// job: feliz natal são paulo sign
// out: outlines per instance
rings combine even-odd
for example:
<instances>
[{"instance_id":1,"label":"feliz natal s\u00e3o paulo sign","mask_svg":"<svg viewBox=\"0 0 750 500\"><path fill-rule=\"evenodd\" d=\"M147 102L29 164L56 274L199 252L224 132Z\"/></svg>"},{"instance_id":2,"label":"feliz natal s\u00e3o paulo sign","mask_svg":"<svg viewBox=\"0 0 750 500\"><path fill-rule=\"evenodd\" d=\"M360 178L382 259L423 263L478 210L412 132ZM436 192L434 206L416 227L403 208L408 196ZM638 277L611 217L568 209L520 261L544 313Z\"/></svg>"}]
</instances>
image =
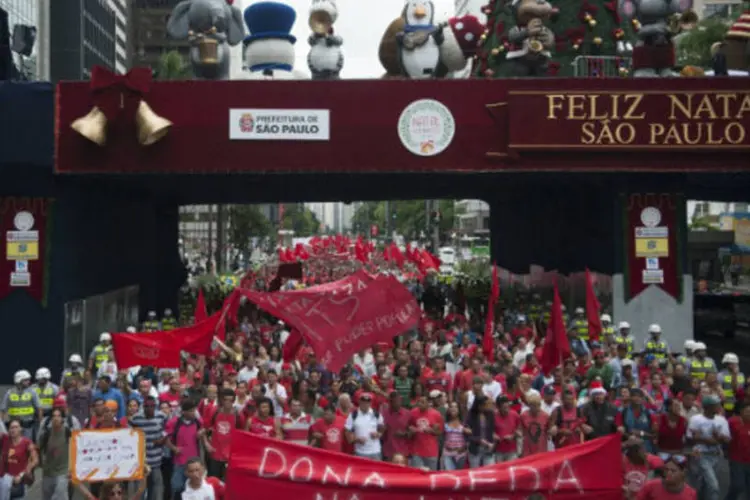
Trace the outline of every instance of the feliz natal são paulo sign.
<instances>
[{"instance_id":1,"label":"feliz natal s\u00e3o paulo sign","mask_svg":"<svg viewBox=\"0 0 750 500\"><path fill-rule=\"evenodd\" d=\"M559 92L549 91L510 91L509 106L509 123L534 125L510 127L510 150L586 150L597 149L646 151L655 149L710 150L750 150L750 93L722 91L684 92L674 91Z\"/></svg>"}]
</instances>

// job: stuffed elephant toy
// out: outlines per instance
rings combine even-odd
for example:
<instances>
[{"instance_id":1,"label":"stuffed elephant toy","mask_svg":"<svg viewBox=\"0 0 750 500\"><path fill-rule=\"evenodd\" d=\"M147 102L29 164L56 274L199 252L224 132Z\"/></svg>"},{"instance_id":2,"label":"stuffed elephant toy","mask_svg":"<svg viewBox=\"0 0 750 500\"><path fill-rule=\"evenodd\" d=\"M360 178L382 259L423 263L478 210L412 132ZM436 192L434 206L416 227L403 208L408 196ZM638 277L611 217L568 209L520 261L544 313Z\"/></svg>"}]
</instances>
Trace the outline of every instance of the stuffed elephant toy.
<instances>
[{"instance_id":1,"label":"stuffed elephant toy","mask_svg":"<svg viewBox=\"0 0 750 500\"><path fill-rule=\"evenodd\" d=\"M195 77L200 79L221 80L229 79L230 67L230 47L239 44L245 36L244 22L241 10L226 0L182 0L173 10L167 24L167 31L172 38L191 40L190 61Z\"/></svg>"}]
</instances>

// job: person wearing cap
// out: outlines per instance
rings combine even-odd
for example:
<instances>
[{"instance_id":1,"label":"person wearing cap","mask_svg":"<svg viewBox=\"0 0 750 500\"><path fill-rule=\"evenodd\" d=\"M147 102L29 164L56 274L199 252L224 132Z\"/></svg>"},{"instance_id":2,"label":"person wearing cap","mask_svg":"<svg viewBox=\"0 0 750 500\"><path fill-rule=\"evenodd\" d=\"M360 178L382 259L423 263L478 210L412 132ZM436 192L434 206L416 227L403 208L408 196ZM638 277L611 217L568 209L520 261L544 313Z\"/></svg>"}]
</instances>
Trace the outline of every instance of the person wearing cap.
<instances>
[{"instance_id":1,"label":"person wearing cap","mask_svg":"<svg viewBox=\"0 0 750 500\"><path fill-rule=\"evenodd\" d=\"M145 332L155 332L161 330L161 325L158 320L156 312L152 310L147 313L147 318L144 322L141 329Z\"/></svg>"},{"instance_id":2,"label":"person wearing cap","mask_svg":"<svg viewBox=\"0 0 750 500\"><path fill-rule=\"evenodd\" d=\"M585 316L585 311L582 307L578 307L575 309L575 313L574 317L568 326L568 331L573 330L577 333L577 338L587 343L588 343L589 339L588 319Z\"/></svg>"},{"instance_id":3,"label":"person wearing cap","mask_svg":"<svg viewBox=\"0 0 750 500\"><path fill-rule=\"evenodd\" d=\"M586 423L582 426L585 439L589 440L617 433L616 418L619 410L611 403L607 399L607 392L603 384L600 380L593 380L590 385L588 391L588 401L581 410L582 417Z\"/></svg>"},{"instance_id":4,"label":"person wearing cap","mask_svg":"<svg viewBox=\"0 0 750 500\"><path fill-rule=\"evenodd\" d=\"M720 399L712 395L705 395L702 399L703 413L692 417L689 422L686 437L693 450L697 455L693 462L693 485L698 487L702 494L702 498L709 500L718 500L720 493L720 484L716 473L722 457L722 447L731 441L731 436L727 420L720 413Z\"/></svg>"},{"instance_id":5,"label":"person wearing cap","mask_svg":"<svg viewBox=\"0 0 750 500\"><path fill-rule=\"evenodd\" d=\"M382 460L382 455L381 438L385 430L384 421L382 415L371 407L373 396L371 393L362 393L359 398L359 407L351 412L346 419L345 428L348 441L354 444L355 454L360 457L375 460Z\"/></svg>"},{"instance_id":6,"label":"person wearing cap","mask_svg":"<svg viewBox=\"0 0 750 500\"><path fill-rule=\"evenodd\" d=\"M175 329L178 325L177 320L174 318L172 310L170 308L166 308L164 311L161 323L161 327L163 331L170 331Z\"/></svg>"},{"instance_id":7,"label":"person wearing cap","mask_svg":"<svg viewBox=\"0 0 750 500\"><path fill-rule=\"evenodd\" d=\"M707 347L703 342L696 342L694 346L694 357L688 366L688 370L691 377L701 380L705 380L707 373L717 373L717 366L713 359L709 358L706 353Z\"/></svg>"},{"instance_id":8,"label":"person wearing cap","mask_svg":"<svg viewBox=\"0 0 750 500\"><path fill-rule=\"evenodd\" d=\"M658 359L666 359L670 354L670 350L667 342L661 339L662 329L660 325L654 323L650 325L648 331L649 335L644 344L644 353L652 355Z\"/></svg>"},{"instance_id":9,"label":"person wearing cap","mask_svg":"<svg viewBox=\"0 0 750 500\"><path fill-rule=\"evenodd\" d=\"M634 349L634 340L630 333L630 325L627 321L623 321L618 324L618 329L617 333L614 338L614 342L619 345L620 344L625 344L627 347L627 357L631 359Z\"/></svg>"},{"instance_id":10,"label":"person wearing cap","mask_svg":"<svg viewBox=\"0 0 750 500\"><path fill-rule=\"evenodd\" d=\"M106 362L109 358L109 352L112 351L111 336L109 332L102 332L99 338L99 342L92 350L89 356L89 369L92 373L96 373L102 363Z\"/></svg>"},{"instance_id":11,"label":"person wearing cap","mask_svg":"<svg viewBox=\"0 0 750 500\"><path fill-rule=\"evenodd\" d=\"M61 389L49 381L51 378L51 373L49 369L44 367L42 367L37 370L35 377L36 383L30 387L37 393L42 411L44 416L47 416L52 409L54 401Z\"/></svg>"},{"instance_id":12,"label":"person wearing cap","mask_svg":"<svg viewBox=\"0 0 750 500\"><path fill-rule=\"evenodd\" d=\"M602 332L601 332L604 342L611 343L613 339L615 334L615 330L612 324L612 317L608 314L603 314L600 318Z\"/></svg>"},{"instance_id":13,"label":"person wearing cap","mask_svg":"<svg viewBox=\"0 0 750 500\"><path fill-rule=\"evenodd\" d=\"M679 356L678 355L677 361L688 367L694 356L693 355L695 348L696 341L689 339L685 341L683 350L685 351Z\"/></svg>"},{"instance_id":14,"label":"person wearing cap","mask_svg":"<svg viewBox=\"0 0 750 500\"><path fill-rule=\"evenodd\" d=\"M83 376L85 369L83 365L83 360L80 354L72 354L68 360L68 367L63 370L63 374L61 378L60 386L64 388L66 379L72 377L73 373L77 373Z\"/></svg>"},{"instance_id":15,"label":"person wearing cap","mask_svg":"<svg viewBox=\"0 0 750 500\"><path fill-rule=\"evenodd\" d=\"M115 360L114 352L115 351L111 350L107 352L107 356L105 360L100 364L97 370L97 377L100 377L104 375L108 375L111 379L115 380L117 378L118 370L117 364Z\"/></svg>"},{"instance_id":16,"label":"person wearing cap","mask_svg":"<svg viewBox=\"0 0 750 500\"><path fill-rule=\"evenodd\" d=\"M35 424L40 422L42 418L42 410L38 395L30 386L31 378L31 374L25 370L19 370L14 375L14 387L7 390L0 406L0 415L2 420L7 422L10 419L19 419L22 425L24 434L27 438L32 439Z\"/></svg>"},{"instance_id":17,"label":"person wearing cap","mask_svg":"<svg viewBox=\"0 0 750 500\"><path fill-rule=\"evenodd\" d=\"M441 414L429 405L429 401L427 395L423 395L418 398L416 407L410 411L409 430L412 438L410 463L411 467L424 468L434 471L438 470L439 444L439 437L443 434L444 420Z\"/></svg>"},{"instance_id":18,"label":"person wearing cap","mask_svg":"<svg viewBox=\"0 0 750 500\"><path fill-rule=\"evenodd\" d=\"M737 391L745 385L746 379L744 375L739 369L739 357L734 353L729 352L724 355L722 360L722 364L726 368L718 374L718 379L722 386L724 397L724 408L727 414L731 414L735 408Z\"/></svg>"},{"instance_id":19,"label":"person wearing cap","mask_svg":"<svg viewBox=\"0 0 750 500\"><path fill-rule=\"evenodd\" d=\"M126 409L124 398L119 389L111 386L112 382L111 378L107 375L104 375L98 378L97 389L93 392L92 397L94 399L102 399L105 403L111 401L116 404L115 417L118 420L125 416L125 407Z\"/></svg>"},{"instance_id":20,"label":"person wearing cap","mask_svg":"<svg viewBox=\"0 0 750 500\"><path fill-rule=\"evenodd\" d=\"M682 455L674 455L665 458L663 468L662 466L663 477L649 480L642 487L638 493L637 500L658 500L662 499L679 500L695 500L698 498L695 490L686 483L686 471L688 464L688 458Z\"/></svg>"}]
</instances>

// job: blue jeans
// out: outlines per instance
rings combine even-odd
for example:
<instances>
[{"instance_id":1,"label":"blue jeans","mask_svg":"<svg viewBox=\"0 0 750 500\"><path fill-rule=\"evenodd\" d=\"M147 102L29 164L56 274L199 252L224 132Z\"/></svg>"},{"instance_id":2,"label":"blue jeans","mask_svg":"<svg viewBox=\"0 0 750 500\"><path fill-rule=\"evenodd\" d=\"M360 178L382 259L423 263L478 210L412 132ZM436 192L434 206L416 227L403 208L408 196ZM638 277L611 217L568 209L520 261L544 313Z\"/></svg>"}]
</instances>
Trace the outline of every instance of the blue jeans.
<instances>
[{"instance_id":1,"label":"blue jeans","mask_svg":"<svg viewBox=\"0 0 750 500\"><path fill-rule=\"evenodd\" d=\"M171 480L170 482L173 498L179 498L181 494L184 489L187 478L185 474L185 464L181 465L174 465Z\"/></svg>"},{"instance_id":2,"label":"blue jeans","mask_svg":"<svg viewBox=\"0 0 750 500\"><path fill-rule=\"evenodd\" d=\"M469 454L469 462L470 468L477 468L482 466L493 465L496 463L495 454L491 452L486 452L488 453Z\"/></svg>"},{"instance_id":3,"label":"blue jeans","mask_svg":"<svg viewBox=\"0 0 750 500\"><path fill-rule=\"evenodd\" d=\"M700 456L690 462L693 464L691 472L693 476L693 482L699 498L703 500L719 500L720 492L720 486L716 472L716 469L720 459L719 454L705 454Z\"/></svg>"},{"instance_id":4,"label":"blue jeans","mask_svg":"<svg viewBox=\"0 0 750 500\"><path fill-rule=\"evenodd\" d=\"M382 454L380 453L371 454L355 453L358 457L364 458L376 461L382 461Z\"/></svg>"},{"instance_id":5,"label":"blue jeans","mask_svg":"<svg viewBox=\"0 0 750 500\"><path fill-rule=\"evenodd\" d=\"M436 471L438 467L438 457L427 457L413 456L409 459L411 467L420 468L426 468L432 471Z\"/></svg>"},{"instance_id":6,"label":"blue jeans","mask_svg":"<svg viewBox=\"0 0 750 500\"><path fill-rule=\"evenodd\" d=\"M455 470L459 470L464 468L466 463L466 454L459 456L449 456L443 455L442 460L443 470L450 471Z\"/></svg>"},{"instance_id":7,"label":"blue jeans","mask_svg":"<svg viewBox=\"0 0 750 500\"><path fill-rule=\"evenodd\" d=\"M750 495L750 463L744 463L732 461L729 461L730 473L730 486L725 500L735 500L744 492Z\"/></svg>"},{"instance_id":8,"label":"blue jeans","mask_svg":"<svg viewBox=\"0 0 750 500\"><path fill-rule=\"evenodd\" d=\"M151 467L151 471L147 478L147 485L146 490L143 495L142 500L163 500L164 489L164 485L162 473L160 466Z\"/></svg>"}]
</instances>

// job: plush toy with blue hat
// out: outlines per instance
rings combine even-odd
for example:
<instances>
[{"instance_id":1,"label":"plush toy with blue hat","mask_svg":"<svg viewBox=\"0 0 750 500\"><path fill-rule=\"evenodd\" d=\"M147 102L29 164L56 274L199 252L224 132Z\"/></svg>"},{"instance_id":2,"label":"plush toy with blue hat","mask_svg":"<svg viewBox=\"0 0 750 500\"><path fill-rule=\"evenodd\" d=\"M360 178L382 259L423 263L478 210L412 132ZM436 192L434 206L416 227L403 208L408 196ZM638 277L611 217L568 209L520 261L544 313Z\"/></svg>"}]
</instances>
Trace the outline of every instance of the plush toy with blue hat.
<instances>
[{"instance_id":1,"label":"plush toy with blue hat","mask_svg":"<svg viewBox=\"0 0 750 500\"><path fill-rule=\"evenodd\" d=\"M283 3L270 1L261 1L250 5L244 12L244 18L249 34L244 40L245 48L245 62L248 79L305 79L306 75L295 71L293 67L295 58L294 46L296 39L291 33L296 17L296 13L293 8Z\"/></svg>"}]
</instances>

